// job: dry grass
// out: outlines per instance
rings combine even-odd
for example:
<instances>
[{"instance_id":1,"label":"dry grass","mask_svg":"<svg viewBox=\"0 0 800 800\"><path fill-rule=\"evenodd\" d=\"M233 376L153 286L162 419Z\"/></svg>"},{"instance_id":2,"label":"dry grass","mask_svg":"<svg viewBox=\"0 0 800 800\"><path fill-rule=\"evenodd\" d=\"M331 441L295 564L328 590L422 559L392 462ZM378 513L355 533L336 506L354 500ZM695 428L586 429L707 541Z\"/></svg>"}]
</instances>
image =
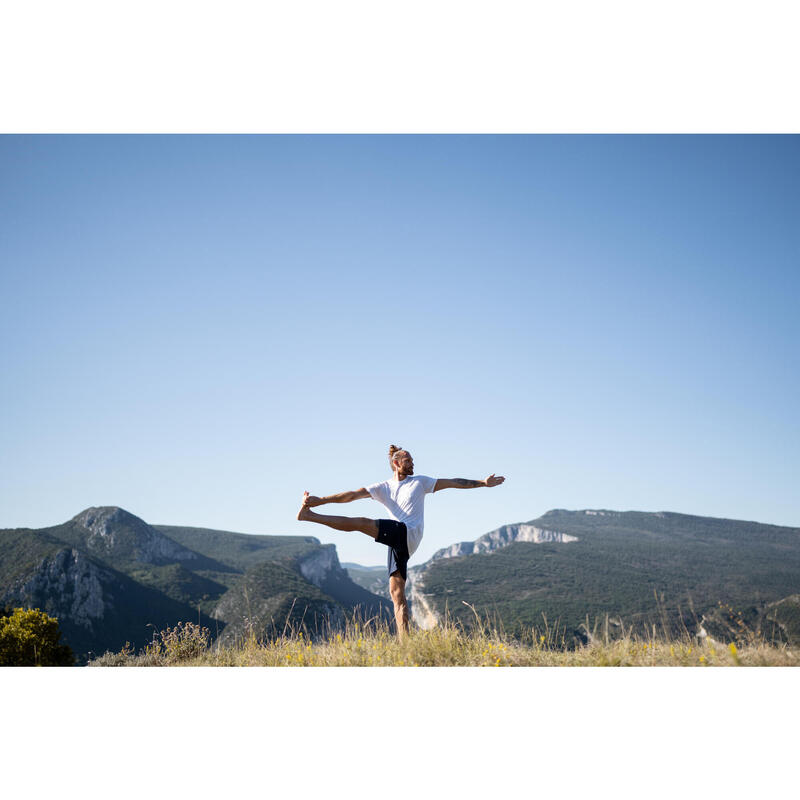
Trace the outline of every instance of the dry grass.
<instances>
[{"instance_id":1,"label":"dry grass","mask_svg":"<svg viewBox=\"0 0 800 800\"><path fill-rule=\"evenodd\" d=\"M288 630L280 637L263 642L253 633L231 646L211 645L208 631L190 623L156 634L152 643L137 655L127 648L116 654L108 653L90 664L96 666L308 666L589 666L800 666L800 649L763 641L751 633L737 644L723 644L686 634L678 640L657 637L655 631L648 639L625 634L616 639L592 639L591 643L577 648L566 648L563 635L546 625L541 631L532 630L528 641L515 640L482 623L476 616L477 624L470 631L449 621L431 630L416 629L399 641L390 626L375 620L350 620L344 631L312 640L301 630Z\"/></svg>"}]
</instances>

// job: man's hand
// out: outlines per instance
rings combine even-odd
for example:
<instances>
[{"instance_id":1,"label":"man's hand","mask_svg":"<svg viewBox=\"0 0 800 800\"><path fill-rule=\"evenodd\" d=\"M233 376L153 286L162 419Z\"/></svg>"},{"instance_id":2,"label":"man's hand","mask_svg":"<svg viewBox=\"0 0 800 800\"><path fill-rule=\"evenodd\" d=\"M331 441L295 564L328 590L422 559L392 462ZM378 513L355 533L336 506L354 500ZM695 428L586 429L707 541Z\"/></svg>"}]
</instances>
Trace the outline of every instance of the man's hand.
<instances>
[{"instance_id":1,"label":"man's hand","mask_svg":"<svg viewBox=\"0 0 800 800\"><path fill-rule=\"evenodd\" d=\"M493 487L499 485L504 482L505 479L504 476L495 476L495 474L492 474L486 478L484 482L486 487Z\"/></svg>"},{"instance_id":2,"label":"man's hand","mask_svg":"<svg viewBox=\"0 0 800 800\"><path fill-rule=\"evenodd\" d=\"M307 495L304 499L303 506L306 507L313 507L321 505L325 503L325 501L319 497L315 496Z\"/></svg>"}]
</instances>

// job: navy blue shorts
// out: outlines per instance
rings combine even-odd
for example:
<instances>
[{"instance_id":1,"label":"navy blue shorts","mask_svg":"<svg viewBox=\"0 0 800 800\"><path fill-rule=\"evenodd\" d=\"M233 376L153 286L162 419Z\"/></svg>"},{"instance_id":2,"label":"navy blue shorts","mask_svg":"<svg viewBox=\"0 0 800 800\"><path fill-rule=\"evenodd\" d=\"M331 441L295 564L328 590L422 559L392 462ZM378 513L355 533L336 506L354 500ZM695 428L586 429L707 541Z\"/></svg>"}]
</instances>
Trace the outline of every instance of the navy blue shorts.
<instances>
[{"instance_id":1,"label":"navy blue shorts","mask_svg":"<svg viewBox=\"0 0 800 800\"><path fill-rule=\"evenodd\" d=\"M407 542L407 529L405 523L387 519L377 519L378 531L376 542L386 545L389 549L387 563L389 577L395 572L399 572L403 580L407 580L407 563L410 557Z\"/></svg>"}]
</instances>

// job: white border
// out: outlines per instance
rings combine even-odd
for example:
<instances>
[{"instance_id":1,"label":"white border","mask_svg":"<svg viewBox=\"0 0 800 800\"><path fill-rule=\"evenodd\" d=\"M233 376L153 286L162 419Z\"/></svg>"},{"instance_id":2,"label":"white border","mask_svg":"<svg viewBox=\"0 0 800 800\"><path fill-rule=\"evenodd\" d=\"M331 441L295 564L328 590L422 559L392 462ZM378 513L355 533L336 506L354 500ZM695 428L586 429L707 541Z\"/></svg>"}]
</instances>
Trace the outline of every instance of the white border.
<instances>
[{"instance_id":1,"label":"white border","mask_svg":"<svg viewBox=\"0 0 800 800\"><path fill-rule=\"evenodd\" d=\"M19 775L19 789L35 785L37 796L79 797L96 788L161 797L173 791L192 798L239 796L245 791L271 797L306 797L344 791L356 797L398 792L416 797L530 796L547 790L562 798L597 796L667 798L723 792L734 797L777 797L792 784L796 738L790 728L800 711L796 668L694 668L318 668L8 669L0 671L4 705L0 749L7 757L4 785Z\"/></svg>"},{"instance_id":2,"label":"white border","mask_svg":"<svg viewBox=\"0 0 800 800\"><path fill-rule=\"evenodd\" d=\"M676 0L660 3L627 0L543 2L409 0L405 3L306 0L294 3L256 2L107 2L103 0L18 0L5 3L0 14L0 132L797 132L800 128L800 106L796 101L798 6L786 0L763 0L758 5L734 0Z\"/></svg>"}]
</instances>

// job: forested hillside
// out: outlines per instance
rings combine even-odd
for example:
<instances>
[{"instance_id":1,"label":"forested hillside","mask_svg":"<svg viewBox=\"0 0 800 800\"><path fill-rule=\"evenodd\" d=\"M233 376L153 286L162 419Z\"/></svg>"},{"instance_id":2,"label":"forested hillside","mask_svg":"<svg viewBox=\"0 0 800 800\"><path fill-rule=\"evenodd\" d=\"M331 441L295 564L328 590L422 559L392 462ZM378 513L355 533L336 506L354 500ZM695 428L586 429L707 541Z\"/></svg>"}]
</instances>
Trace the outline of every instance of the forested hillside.
<instances>
[{"instance_id":1,"label":"forested hillside","mask_svg":"<svg viewBox=\"0 0 800 800\"><path fill-rule=\"evenodd\" d=\"M800 582L800 529L671 513L555 510L517 527L553 531L575 537L576 541L532 543L515 540L489 552L432 560L411 571L412 587L416 581L415 619L424 603L435 618L447 613L467 626L475 623L474 614L465 602L497 622L509 633L519 633L544 624L559 625L567 643L585 641L596 626L609 626L612 632L656 625L671 635L703 627L723 639L742 623L767 633L778 641L797 640L796 596Z\"/></svg>"}]
</instances>

